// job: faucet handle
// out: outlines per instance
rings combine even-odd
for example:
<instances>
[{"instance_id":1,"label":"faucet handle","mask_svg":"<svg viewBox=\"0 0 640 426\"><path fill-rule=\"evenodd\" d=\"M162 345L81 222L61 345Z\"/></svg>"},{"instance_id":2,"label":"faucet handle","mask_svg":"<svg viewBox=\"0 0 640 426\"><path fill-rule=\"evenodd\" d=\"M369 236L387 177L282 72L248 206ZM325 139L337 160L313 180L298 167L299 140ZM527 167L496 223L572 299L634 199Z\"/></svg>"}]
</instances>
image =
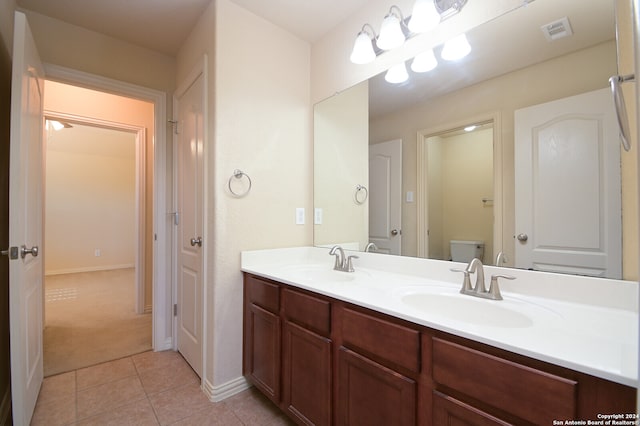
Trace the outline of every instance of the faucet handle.
<instances>
[{"instance_id":1,"label":"faucet handle","mask_svg":"<svg viewBox=\"0 0 640 426\"><path fill-rule=\"evenodd\" d=\"M355 272L352 260L354 259L358 259L359 257L360 256L352 255L347 257L347 264L346 271L349 272Z\"/></svg>"},{"instance_id":2,"label":"faucet handle","mask_svg":"<svg viewBox=\"0 0 640 426\"><path fill-rule=\"evenodd\" d=\"M501 300L503 299L501 295L499 287L498 280L500 278L511 280L517 279L515 278L517 277L509 275L498 274L491 276L491 281L490 285L489 292L494 300Z\"/></svg>"},{"instance_id":3,"label":"faucet handle","mask_svg":"<svg viewBox=\"0 0 640 426\"><path fill-rule=\"evenodd\" d=\"M455 272L463 273L464 274L462 290L461 288L460 293L467 293L472 291L473 289L471 285L470 276L470 271L466 269L464 269L450 268L450 271Z\"/></svg>"}]
</instances>

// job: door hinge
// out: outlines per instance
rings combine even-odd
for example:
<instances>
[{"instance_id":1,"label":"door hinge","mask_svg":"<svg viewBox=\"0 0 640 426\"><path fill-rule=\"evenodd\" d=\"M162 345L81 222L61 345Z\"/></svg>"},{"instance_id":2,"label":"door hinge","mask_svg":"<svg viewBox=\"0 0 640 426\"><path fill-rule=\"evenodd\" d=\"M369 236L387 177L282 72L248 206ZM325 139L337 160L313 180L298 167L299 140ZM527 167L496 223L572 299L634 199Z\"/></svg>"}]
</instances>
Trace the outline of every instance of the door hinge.
<instances>
[{"instance_id":1,"label":"door hinge","mask_svg":"<svg viewBox=\"0 0 640 426\"><path fill-rule=\"evenodd\" d=\"M15 260L19 258L19 248L17 247L10 247L6 250L1 250L0 255L4 256L8 256L10 260Z\"/></svg>"},{"instance_id":2,"label":"door hinge","mask_svg":"<svg viewBox=\"0 0 640 426\"><path fill-rule=\"evenodd\" d=\"M176 304L174 304L173 307L173 315L176 316L177 316L178 309L178 305Z\"/></svg>"},{"instance_id":3,"label":"door hinge","mask_svg":"<svg viewBox=\"0 0 640 426\"><path fill-rule=\"evenodd\" d=\"M173 127L174 132L175 134L179 134L179 130L178 125L179 124L177 120L168 120L168 121Z\"/></svg>"}]
</instances>

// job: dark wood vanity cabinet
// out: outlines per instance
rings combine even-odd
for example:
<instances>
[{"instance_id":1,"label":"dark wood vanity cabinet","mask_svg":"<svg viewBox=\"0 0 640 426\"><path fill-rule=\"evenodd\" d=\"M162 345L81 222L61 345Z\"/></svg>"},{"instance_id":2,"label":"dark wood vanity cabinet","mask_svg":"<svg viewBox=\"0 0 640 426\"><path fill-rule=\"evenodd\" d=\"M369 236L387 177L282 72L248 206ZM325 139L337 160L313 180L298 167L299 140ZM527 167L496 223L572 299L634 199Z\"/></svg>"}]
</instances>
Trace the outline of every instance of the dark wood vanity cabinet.
<instances>
[{"instance_id":1,"label":"dark wood vanity cabinet","mask_svg":"<svg viewBox=\"0 0 640 426\"><path fill-rule=\"evenodd\" d=\"M464 425L477 426L500 425L550 425L555 420L598 420L598 414L635 413L636 389L434 330L350 304L250 275L245 273L244 375L299 424L336 425Z\"/></svg>"}]
</instances>

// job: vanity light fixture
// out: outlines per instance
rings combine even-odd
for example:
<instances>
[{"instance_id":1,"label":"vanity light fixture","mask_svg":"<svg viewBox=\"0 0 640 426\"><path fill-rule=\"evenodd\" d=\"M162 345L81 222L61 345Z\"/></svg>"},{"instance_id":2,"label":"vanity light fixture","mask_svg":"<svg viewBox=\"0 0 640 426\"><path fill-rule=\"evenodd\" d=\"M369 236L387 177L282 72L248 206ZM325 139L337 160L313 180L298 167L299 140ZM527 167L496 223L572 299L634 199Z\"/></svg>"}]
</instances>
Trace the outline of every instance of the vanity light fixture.
<instances>
[{"instance_id":1,"label":"vanity light fixture","mask_svg":"<svg viewBox=\"0 0 640 426\"><path fill-rule=\"evenodd\" d=\"M374 30L369 24L365 24L362 28L357 37L350 57L351 62L357 64L366 64L374 61L376 57L376 53L374 49L373 41L377 38ZM370 28L371 33L367 32Z\"/></svg>"},{"instance_id":2,"label":"vanity light fixture","mask_svg":"<svg viewBox=\"0 0 640 426\"><path fill-rule=\"evenodd\" d=\"M405 19L399 7L395 5L391 6L389 13L385 16L378 36L370 24L365 24L357 35L350 58L351 62L358 64L366 64L374 61L376 56L386 51L402 46L406 40L420 33L434 29L439 23L460 12L468 0L415 0L411 16Z\"/></svg>"},{"instance_id":3,"label":"vanity light fixture","mask_svg":"<svg viewBox=\"0 0 640 426\"><path fill-rule=\"evenodd\" d=\"M442 58L449 61L457 60L462 58L468 55L471 51L471 47L467 39L465 34L463 33L449 40L445 43L441 53Z\"/></svg>"},{"instance_id":4,"label":"vanity light fixture","mask_svg":"<svg viewBox=\"0 0 640 426\"><path fill-rule=\"evenodd\" d=\"M390 83L397 84L402 83L408 80L408 73L406 68L405 61L395 65L390 68L385 75L385 80Z\"/></svg>"},{"instance_id":5,"label":"vanity light fixture","mask_svg":"<svg viewBox=\"0 0 640 426\"><path fill-rule=\"evenodd\" d=\"M406 37L402 27L404 19L401 11L397 6L393 5L390 9L389 13L386 15L382 23L379 36L377 40L377 46L383 50L390 50L402 46L406 39Z\"/></svg>"},{"instance_id":6,"label":"vanity light fixture","mask_svg":"<svg viewBox=\"0 0 640 426\"><path fill-rule=\"evenodd\" d=\"M417 55L416 55L412 62L411 66L411 70L418 73L428 72L436 68L438 64L437 60L432 49L430 49Z\"/></svg>"},{"instance_id":7,"label":"vanity light fixture","mask_svg":"<svg viewBox=\"0 0 640 426\"><path fill-rule=\"evenodd\" d=\"M64 128L71 128L73 127L70 123L47 119L45 123L45 126L47 130L51 128L55 131L58 131Z\"/></svg>"},{"instance_id":8,"label":"vanity light fixture","mask_svg":"<svg viewBox=\"0 0 640 426\"><path fill-rule=\"evenodd\" d=\"M435 29L440 22L441 16L436 7L434 0L417 0L414 4L411 17L408 24L409 30L414 33L423 33Z\"/></svg>"}]
</instances>

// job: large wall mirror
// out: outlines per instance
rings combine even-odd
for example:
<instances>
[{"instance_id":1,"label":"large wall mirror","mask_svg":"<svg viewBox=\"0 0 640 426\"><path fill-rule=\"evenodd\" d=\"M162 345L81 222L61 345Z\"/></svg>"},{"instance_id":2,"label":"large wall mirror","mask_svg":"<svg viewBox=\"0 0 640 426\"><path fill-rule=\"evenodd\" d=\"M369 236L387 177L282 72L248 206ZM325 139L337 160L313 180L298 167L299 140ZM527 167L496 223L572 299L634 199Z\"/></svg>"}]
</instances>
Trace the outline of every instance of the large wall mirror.
<instances>
[{"instance_id":1,"label":"large wall mirror","mask_svg":"<svg viewBox=\"0 0 640 426\"><path fill-rule=\"evenodd\" d=\"M486 264L495 264L499 252L501 266L625 279L637 279L637 166L633 155L618 151L614 163L621 164L612 191L597 183L613 179L601 174L599 159L579 170L592 187L563 190L554 210L542 211L538 200L533 214L548 218L577 204L597 210L590 217L607 221L617 213L603 213L584 197L606 198L605 204L617 204L619 225L586 234L582 240L599 239L584 242L612 252L611 259L620 265L615 271L557 268L550 249L544 262L523 265L520 251L530 237L518 227L516 216L524 191L517 188L518 172L516 155L521 155L520 128L524 111L546 104L575 97L607 90L609 77L618 73L614 1L608 0L536 0L467 32L472 52L460 61L448 62L439 58L440 46L434 48L439 64L434 70L424 73L409 72L409 81L397 85L386 82L382 73L316 105L314 121L314 244L321 247L339 243L345 248L362 251L373 246L379 253L453 260L452 241L469 243ZM572 162L580 153L571 151L563 158ZM583 235L570 225L561 227L574 235ZM605 142L618 146L617 133ZM603 102L608 109L613 103L608 95ZM604 231L614 233L613 237L601 237ZM594 151L602 150L595 139Z\"/></svg>"}]
</instances>

